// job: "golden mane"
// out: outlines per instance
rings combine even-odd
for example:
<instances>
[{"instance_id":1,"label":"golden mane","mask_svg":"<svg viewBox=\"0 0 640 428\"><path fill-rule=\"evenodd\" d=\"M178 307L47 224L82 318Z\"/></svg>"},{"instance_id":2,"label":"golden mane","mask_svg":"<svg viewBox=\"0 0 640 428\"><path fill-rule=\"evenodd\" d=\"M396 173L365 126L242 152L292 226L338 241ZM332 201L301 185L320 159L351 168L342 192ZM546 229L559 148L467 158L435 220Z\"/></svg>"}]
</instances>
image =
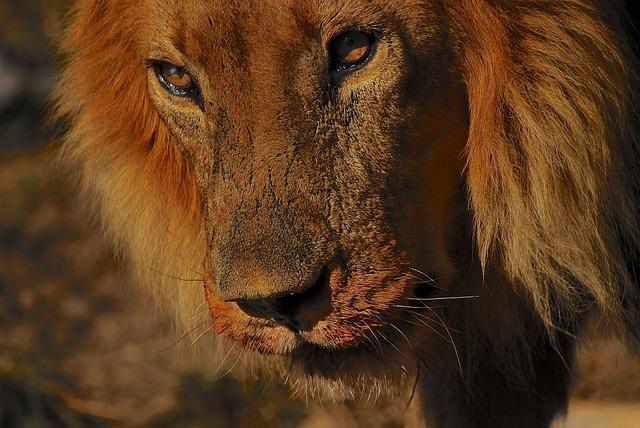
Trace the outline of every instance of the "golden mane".
<instances>
[{"instance_id":1,"label":"golden mane","mask_svg":"<svg viewBox=\"0 0 640 428\"><path fill-rule=\"evenodd\" d=\"M117 2L88 0L77 2L71 14L72 22L61 43L61 52L67 58L61 80L55 93L57 117L71 121L61 152L61 160L71 174L77 177L85 197L95 207L107 235L112 241L117 251L125 257L143 284L147 285L183 322L190 318L205 298L192 287L186 287L177 279L194 277L193 270L201 267L193 260L202 260L204 250L200 198L190 165L185 160L149 100L143 60L137 56L133 42L138 24L133 17L121 12L130 1ZM132 102L118 102L118 100L136 100Z\"/></svg>"},{"instance_id":2,"label":"golden mane","mask_svg":"<svg viewBox=\"0 0 640 428\"><path fill-rule=\"evenodd\" d=\"M455 2L452 11L455 33L464 35L458 40L469 98L471 117L467 156L468 187L474 219L479 255L484 266L497 263L505 270L509 278L523 288L533 300L539 313L550 326L555 325L559 317L574 317L596 307L604 311L617 326L626 318L628 328L637 333L638 311L638 279L634 269L640 246L638 182L638 63L632 51L632 41L624 31L624 15L613 13L620 3L606 7L595 2L568 0L564 1Z\"/></svg>"}]
</instances>

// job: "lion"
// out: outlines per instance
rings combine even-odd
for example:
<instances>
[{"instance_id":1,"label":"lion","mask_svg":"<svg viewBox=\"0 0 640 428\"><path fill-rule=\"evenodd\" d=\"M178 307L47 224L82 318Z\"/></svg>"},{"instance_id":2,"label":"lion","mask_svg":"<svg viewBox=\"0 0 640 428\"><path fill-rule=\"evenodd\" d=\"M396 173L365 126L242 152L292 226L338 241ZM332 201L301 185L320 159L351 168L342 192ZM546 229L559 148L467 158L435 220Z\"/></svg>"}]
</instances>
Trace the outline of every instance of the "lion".
<instances>
[{"instance_id":1,"label":"lion","mask_svg":"<svg viewBox=\"0 0 640 428\"><path fill-rule=\"evenodd\" d=\"M208 328L215 333L220 365L238 374L278 376L312 400L364 400L381 395L410 403L416 425L435 427L548 427L567 407L576 343L589 319L597 315L633 346L640 344L640 224L638 219L640 195L640 71L629 6L623 0L281 0L247 1L76 0L60 47L66 62L55 95L57 116L68 124L60 156L98 214L107 237L161 304L186 326L206 310Z\"/></svg>"}]
</instances>

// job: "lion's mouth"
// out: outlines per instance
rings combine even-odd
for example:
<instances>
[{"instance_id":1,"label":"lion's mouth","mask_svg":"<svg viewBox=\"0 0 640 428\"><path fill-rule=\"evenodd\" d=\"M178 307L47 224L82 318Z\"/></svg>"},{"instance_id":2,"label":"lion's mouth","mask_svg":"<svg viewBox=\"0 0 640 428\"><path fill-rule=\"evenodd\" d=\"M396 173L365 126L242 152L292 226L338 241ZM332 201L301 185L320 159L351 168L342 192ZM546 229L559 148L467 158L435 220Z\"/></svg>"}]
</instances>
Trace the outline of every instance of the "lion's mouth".
<instances>
[{"instance_id":1,"label":"lion's mouth","mask_svg":"<svg viewBox=\"0 0 640 428\"><path fill-rule=\"evenodd\" d=\"M416 325L423 321L411 318L406 312L411 300L429 295L433 287L427 284L416 284L415 279L400 276L399 269L360 272L344 264L328 264L320 270L314 282L300 293L271 296L267 299L245 300L229 302L222 301L215 293L215 287L205 287L215 332L240 344L243 348L268 356L280 356L304 374L330 379L361 375L367 369L374 375L389 371L389 362L396 362L395 367L411 364L412 356L425 342L425 329Z\"/></svg>"}]
</instances>

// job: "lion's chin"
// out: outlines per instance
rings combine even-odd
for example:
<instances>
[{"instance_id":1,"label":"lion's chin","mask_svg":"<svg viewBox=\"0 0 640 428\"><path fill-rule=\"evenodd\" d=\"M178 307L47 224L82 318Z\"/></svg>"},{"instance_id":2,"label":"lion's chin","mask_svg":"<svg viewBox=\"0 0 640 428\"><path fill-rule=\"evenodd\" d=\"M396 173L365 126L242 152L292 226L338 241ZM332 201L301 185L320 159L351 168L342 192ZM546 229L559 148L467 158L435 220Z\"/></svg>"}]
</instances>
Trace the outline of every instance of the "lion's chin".
<instances>
[{"instance_id":1,"label":"lion's chin","mask_svg":"<svg viewBox=\"0 0 640 428\"><path fill-rule=\"evenodd\" d=\"M295 388L310 382L316 386L321 381L331 393L328 398L335 398L338 390L350 396L370 391L373 384L378 394L389 395L408 379L413 378L418 371L415 352L403 338L402 342L388 332L378 334L387 338L387 343L382 339L376 341L356 340L351 344L338 347L307 341L303 336L284 331L272 331L271 334L280 333L278 340L259 340L237 341L246 350L254 351L255 357L254 363L264 363L273 369L272 363L276 359L279 375L292 383Z\"/></svg>"},{"instance_id":2,"label":"lion's chin","mask_svg":"<svg viewBox=\"0 0 640 428\"><path fill-rule=\"evenodd\" d=\"M317 377L333 380L345 380L351 378L358 378L362 376L389 376L395 371L381 356L362 346L355 346L338 349L329 349L315 344L303 343L292 352L288 357L292 363L306 376ZM399 373L401 367L396 367Z\"/></svg>"},{"instance_id":3,"label":"lion's chin","mask_svg":"<svg viewBox=\"0 0 640 428\"><path fill-rule=\"evenodd\" d=\"M331 350L312 344L302 344L289 355L283 358L283 369L280 374L292 388L294 394L306 394L310 391L321 399L333 401L348 400L376 401L381 398L397 396L415 379L419 370L415 362L402 361L407 356L385 354L384 356L360 346Z\"/></svg>"}]
</instances>

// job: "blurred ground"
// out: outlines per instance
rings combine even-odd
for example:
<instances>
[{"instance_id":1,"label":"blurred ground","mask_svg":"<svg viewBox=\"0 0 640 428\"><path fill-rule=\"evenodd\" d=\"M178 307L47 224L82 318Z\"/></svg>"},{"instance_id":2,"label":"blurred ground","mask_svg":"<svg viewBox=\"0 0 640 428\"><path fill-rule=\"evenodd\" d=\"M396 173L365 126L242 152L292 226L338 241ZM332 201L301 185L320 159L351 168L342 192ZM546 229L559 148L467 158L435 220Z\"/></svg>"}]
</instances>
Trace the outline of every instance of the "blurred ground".
<instances>
[{"instance_id":1,"label":"blurred ground","mask_svg":"<svg viewBox=\"0 0 640 428\"><path fill-rule=\"evenodd\" d=\"M55 59L47 42L60 32L60 12L65 0L5 0L0 3L0 427L202 427L248 427L321 426L303 422L308 414L301 403L289 399L289 393L282 385L264 382L243 385L229 378L214 380L191 367L179 353L189 351L189 343L172 346L179 336L155 311L144 295L137 293L125 274L119 272L91 219L78 207L66 182L51 178L52 149L47 143L53 138L43 130L46 113L46 95L55 79ZM568 422L568 428L634 428L640 426L640 361L627 355L617 341L599 338L586 343L579 357L580 374Z\"/></svg>"}]
</instances>

